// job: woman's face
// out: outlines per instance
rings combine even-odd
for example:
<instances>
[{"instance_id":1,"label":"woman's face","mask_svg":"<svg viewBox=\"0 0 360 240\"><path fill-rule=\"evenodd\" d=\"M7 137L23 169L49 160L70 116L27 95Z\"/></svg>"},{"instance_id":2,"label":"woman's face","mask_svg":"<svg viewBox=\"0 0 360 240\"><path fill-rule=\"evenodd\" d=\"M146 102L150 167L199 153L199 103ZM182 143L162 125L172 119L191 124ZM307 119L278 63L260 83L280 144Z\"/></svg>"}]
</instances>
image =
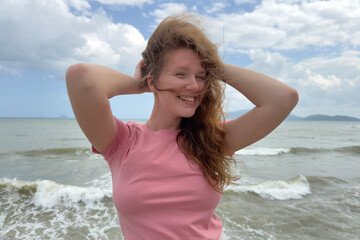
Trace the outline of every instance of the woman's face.
<instances>
[{"instance_id":1,"label":"woman's face","mask_svg":"<svg viewBox=\"0 0 360 240\"><path fill-rule=\"evenodd\" d=\"M189 49L183 48L178 49L172 50L167 53L164 60L164 65L156 83L156 87L159 89L171 89L171 91L157 91L155 95L155 104L158 104L158 109L164 114L175 117L192 117L203 100L204 94L206 72L202 66L200 59L196 53Z\"/></svg>"}]
</instances>

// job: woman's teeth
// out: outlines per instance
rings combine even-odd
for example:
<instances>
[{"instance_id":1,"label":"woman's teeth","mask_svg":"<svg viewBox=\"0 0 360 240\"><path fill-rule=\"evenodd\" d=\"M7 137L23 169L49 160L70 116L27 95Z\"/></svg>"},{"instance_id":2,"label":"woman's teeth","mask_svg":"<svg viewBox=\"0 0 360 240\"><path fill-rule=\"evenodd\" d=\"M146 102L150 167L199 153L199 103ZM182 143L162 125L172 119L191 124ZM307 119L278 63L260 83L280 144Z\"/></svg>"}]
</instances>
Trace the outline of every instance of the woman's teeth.
<instances>
[{"instance_id":1,"label":"woman's teeth","mask_svg":"<svg viewBox=\"0 0 360 240\"><path fill-rule=\"evenodd\" d=\"M193 97L188 97L180 96L179 98L182 100L190 102L194 102L195 100L195 98Z\"/></svg>"}]
</instances>

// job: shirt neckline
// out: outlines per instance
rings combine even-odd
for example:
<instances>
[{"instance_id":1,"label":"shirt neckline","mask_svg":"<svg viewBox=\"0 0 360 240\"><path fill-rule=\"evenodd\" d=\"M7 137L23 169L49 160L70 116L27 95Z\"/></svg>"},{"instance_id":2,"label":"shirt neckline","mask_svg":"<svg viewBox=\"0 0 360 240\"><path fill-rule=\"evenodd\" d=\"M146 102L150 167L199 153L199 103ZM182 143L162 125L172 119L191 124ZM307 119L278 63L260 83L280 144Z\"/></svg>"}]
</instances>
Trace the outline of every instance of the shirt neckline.
<instances>
[{"instance_id":1,"label":"shirt neckline","mask_svg":"<svg viewBox=\"0 0 360 240\"><path fill-rule=\"evenodd\" d=\"M176 135L181 131L181 129L175 130L167 129L163 129L156 131L154 131L149 128L148 127L145 123L141 123L143 124L140 124L141 128L147 132L153 135L161 134L165 134Z\"/></svg>"}]
</instances>

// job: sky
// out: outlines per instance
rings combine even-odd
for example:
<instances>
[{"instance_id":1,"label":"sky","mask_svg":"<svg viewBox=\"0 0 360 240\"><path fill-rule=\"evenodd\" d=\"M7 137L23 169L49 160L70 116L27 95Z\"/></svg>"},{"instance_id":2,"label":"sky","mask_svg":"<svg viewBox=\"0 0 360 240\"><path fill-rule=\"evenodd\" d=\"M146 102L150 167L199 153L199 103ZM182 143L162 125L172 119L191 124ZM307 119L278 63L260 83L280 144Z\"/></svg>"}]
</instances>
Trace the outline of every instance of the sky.
<instances>
[{"instance_id":1,"label":"sky","mask_svg":"<svg viewBox=\"0 0 360 240\"><path fill-rule=\"evenodd\" d=\"M67 69L70 65L80 62L104 65L131 75L140 59L149 37L161 20L170 15L180 12L195 13L203 19L202 26L210 39L219 46L219 54L223 61L257 71L271 76L297 89L301 100L291 114L303 117L314 114L346 115L360 118L360 1L356 0L227 0L195 0L175 1L153 0L0 0L0 117L58 117L62 115L74 117L66 90L65 75ZM147 119L152 111L153 97L151 93L138 95L118 96L111 99L112 109L115 116L124 119ZM253 108L252 104L230 86L226 86L225 110L229 112L239 110Z\"/></svg>"}]
</instances>

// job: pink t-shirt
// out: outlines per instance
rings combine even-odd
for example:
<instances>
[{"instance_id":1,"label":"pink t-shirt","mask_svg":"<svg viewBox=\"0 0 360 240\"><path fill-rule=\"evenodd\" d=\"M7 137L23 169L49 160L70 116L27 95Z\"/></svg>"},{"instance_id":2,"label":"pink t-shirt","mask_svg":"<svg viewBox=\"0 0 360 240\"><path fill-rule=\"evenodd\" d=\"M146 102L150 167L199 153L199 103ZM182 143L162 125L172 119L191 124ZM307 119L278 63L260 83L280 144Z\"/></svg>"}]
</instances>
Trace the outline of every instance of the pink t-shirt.
<instances>
[{"instance_id":1,"label":"pink t-shirt","mask_svg":"<svg viewBox=\"0 0 360 240\"><path fill-rule=\"evenodd\" d=\"M119 216L121 228L126 240L155 239L169 239L218 240L222 231L222 225L221 221L214 212L221 199L221 194L212 189L204 177L201 168L187 159L177 145L176 138L178 131L169 130L151 131L146 125L133 122L124 123L115 118L117 127L117 134L115 140L108 149L101 153L109 164L112 175L113 187L113 200Z\"/></svg>"}]
</instances>

